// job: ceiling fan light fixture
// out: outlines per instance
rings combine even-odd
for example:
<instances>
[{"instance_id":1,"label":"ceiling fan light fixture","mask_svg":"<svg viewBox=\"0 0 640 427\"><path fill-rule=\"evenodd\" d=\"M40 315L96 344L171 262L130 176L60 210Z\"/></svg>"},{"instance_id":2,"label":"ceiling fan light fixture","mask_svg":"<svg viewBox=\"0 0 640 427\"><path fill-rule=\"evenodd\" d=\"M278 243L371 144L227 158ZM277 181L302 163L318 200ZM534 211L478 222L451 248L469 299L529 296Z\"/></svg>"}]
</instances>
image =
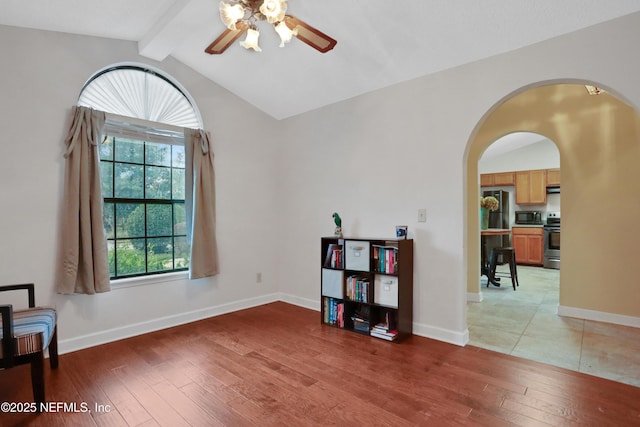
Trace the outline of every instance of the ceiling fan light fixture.
<instances>
[{"instance_id":1,"label":"ceiling fan light fixture","mask_svg":"<svg viewBox=\"0 0 640 427\"><path fill-rule=\"evenodd\" d=\"M281 42L279 46L282 47L291 40L294 35L298 35L296 30L292 30L286 25L284 21L280 21L275 27L275 29L279 36L280 36Z\"/></svg>"},{"instance_id":2,"label":"ceiling fan light fixture","mask_svg":"<svg viewBox=\"0 0 640 427\"><path fill-rule=\"evenodd\" d=\"M287 0L264 0L262 4L259 9L260 13L266 18L267 22L274 24L279 22L284 19L287 6Z\"/></svg>"},{"instance_id":3,"label":"ceiling fan light fixture","mask_svg":"<svg viewBox=\"0 0 640 427\"><path fill-rule=\"evenodd\" d=\"M249 28L247 31L247 35L245 40L239 43L246 49L252 49L255 51L260 52L263 50L258 46L259 32L256 28Z\"/></svg>"},{"instance_id":4,"label":"ceiling fan light fixture","mask_svg":"<svg viewBox=\"0 0 640 427\"><path fill-rule=\"evenodd\" d=\"M242 5L238 4L232 5L222 2L220 4L220 16L221 20L228 29L232 30L236 30L236 23L244 18L245 10Z\"/></svg>"},{"instance_id":5,"label":"ceiling fan light fixture","mask_svg":"<svg viewBox=\"0 0 640 427\"><path fill-rule=\"evenodd\" d=\"M220 18L226 28L204 51L210 55L221 54L246 33L246 39L240 43L244 48L260 52L262 51L258 44L259 33L256 25L261 21L266 21L272 25L280 38L282 47L294 37L322 53L328 52L336 45L337 41L303 21L290 15L286 15L288 0L221 0L219 7Z\"/></svg>"}]
</instances>

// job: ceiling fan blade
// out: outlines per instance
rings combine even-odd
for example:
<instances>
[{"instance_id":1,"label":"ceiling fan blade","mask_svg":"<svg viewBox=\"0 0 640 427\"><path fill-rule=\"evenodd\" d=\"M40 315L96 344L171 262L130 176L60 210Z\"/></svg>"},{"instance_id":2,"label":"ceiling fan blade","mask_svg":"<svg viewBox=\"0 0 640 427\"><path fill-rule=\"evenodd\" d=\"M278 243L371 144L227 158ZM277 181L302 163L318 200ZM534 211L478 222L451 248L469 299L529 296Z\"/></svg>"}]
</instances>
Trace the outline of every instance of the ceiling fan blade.
<instances>
[{"instance_id":1,"label":"ceiling fan blade","mask_svg":"<svg viewBox=\"0 0 640 427\"><path fill-rule=\"evenodd\" d=\"M284 21L288 28L296 32L295 36L303 42L314 48L322 53L325 53L334 48L337 43L337 41L315 28L295 17L290 15L286 15Z\"/></svg>"},{"instance_id":2,"label":"ceiling fan blade","mask_svg":"<svg viewBox=\"0 0 640 427\"><path fill-rule=\"evenodd\" d=\"M245 33L249 27L246 23L242 22L238 22L236 25L236 30L227 29L206 48L205 52L209 54L220 54L224 52L228 47Z\"/></svg>"}]
</instances>

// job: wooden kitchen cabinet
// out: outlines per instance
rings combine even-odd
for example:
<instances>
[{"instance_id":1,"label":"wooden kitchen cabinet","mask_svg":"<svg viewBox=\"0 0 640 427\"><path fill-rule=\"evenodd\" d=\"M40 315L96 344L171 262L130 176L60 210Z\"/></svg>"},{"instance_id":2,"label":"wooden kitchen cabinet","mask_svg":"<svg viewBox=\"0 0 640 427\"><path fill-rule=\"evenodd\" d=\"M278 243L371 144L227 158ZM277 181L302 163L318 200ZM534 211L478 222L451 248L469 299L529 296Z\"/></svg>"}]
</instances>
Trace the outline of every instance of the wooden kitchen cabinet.
<instances>
[{"instance_id":1,"label":"wooden kitchen cabinet","mask_svg":"<svg viewBox=\"0 0 640 427\"><path fill-rule=\"evenodd\" d=\"M515 252L517 264L521 264L541 266L543 265L544 246L543 245L543 227L512 227L512 244Z\"/></svg>"},{"instance_id":2,"label":"wooden kitchen cabinet","mask_svg":"<svg viewBox=\"0 0 640 427\"><path fill-rule=\"evenodd\" d=\"M505 172L501 173L495 173L493 174L494 178L494 185L497 186L511 186L515 185L515 173L513 172Z\"/></svg>"},{"instance_id":3,"label":"wooden kitchen cabinet","mask_svg":"<svg viewBox=\"0 0 640 427\"><path fill-rule=\"evenodd\" d=\"M493 174L481 174L480 177L480 186L483 187L490 187L494 186L494 178Z\"/></svg>"},{"instance_id":4,"label":"wooden kitchen cabinet","mask_svg":"<svg viewBox=\"0 0 640 427\"><path fill-rule=\"evenodd\" d=\"M502 173L480 174L480 183L481 187L502 186L515 186L515 172L500 172Z\"/></svg>"},{"instance_id":5,"label":"wooden kitchen cabinet","mask_svg":"<svg viewBox=\"0 0 640 427\"><path fill-rule=\"evenodd\" d=\"M533 204L546 204L546 195L547 177L546 170L530 170L515 172L515 188L516 198L515 203L520 205Z\"/></svg>"},{"instance_id":6,"label":"wooden kitchen cabinet","mask_svg":"<svg viewBox=\"0 0 640 427\"><path fill-rule=\"evenodd\" d=\"M560 169L548 169L547 172L547 178L546 185L549 187L556 187L560 186Z\"/></svg>"}]
</instances>

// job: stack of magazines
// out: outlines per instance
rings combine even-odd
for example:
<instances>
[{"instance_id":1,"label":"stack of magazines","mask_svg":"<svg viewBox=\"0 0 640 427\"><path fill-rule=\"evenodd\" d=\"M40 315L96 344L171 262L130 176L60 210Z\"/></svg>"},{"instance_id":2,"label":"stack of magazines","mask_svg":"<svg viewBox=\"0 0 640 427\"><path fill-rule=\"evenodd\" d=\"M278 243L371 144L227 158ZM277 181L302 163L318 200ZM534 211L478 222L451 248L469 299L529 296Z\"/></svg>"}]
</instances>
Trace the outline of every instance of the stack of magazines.
<instances>
[{"instance_id":1,"label":"stack of magazines","mask_svg":"<svg viewBox=\"0 0 640 427\"><path fill-rule=\"evenodd\" d=\"M391 315L390 317L388 311L385 315L385 319L381 322L372 327L370 331L370 335L375 337L384 339L390 341L392 341L396 339L398 335L398 331L392 328Z\"/></svg>"}]
</instances>

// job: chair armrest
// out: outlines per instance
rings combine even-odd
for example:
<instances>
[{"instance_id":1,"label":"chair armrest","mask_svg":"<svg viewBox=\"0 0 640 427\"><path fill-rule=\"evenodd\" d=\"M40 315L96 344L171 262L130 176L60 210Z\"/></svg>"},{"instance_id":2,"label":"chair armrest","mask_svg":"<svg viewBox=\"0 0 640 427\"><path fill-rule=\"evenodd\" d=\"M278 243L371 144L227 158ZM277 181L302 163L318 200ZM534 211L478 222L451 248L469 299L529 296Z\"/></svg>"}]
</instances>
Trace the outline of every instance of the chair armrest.
<instances>
[{"instance_id":1,"label":"chair armrest","mask_svg":"<svg viewBox=\"0 0 640 427\"><path fill-rule=\"evenodd\" d=\"M0 286L0 292L5 291L9 291L26 289L28 292L28 303L30 308L35 307L35 292L33 283L28 283L26 284L20 284Z\"/></svg>"},{"instance_id":2,"label":"chair armrest","mask_svg":"<svg viewBox=\"0 0 640 427\"><path fill-rule=\"evenodd\" d=\"M13 312L12 305L0 305L0 313L2 320L2 329L3 333L2 340L2 345L3 355L1 360L0 358L0 367L9 368L13 366L14 349L13 328Z\"/></svg>"}]
</instances>

